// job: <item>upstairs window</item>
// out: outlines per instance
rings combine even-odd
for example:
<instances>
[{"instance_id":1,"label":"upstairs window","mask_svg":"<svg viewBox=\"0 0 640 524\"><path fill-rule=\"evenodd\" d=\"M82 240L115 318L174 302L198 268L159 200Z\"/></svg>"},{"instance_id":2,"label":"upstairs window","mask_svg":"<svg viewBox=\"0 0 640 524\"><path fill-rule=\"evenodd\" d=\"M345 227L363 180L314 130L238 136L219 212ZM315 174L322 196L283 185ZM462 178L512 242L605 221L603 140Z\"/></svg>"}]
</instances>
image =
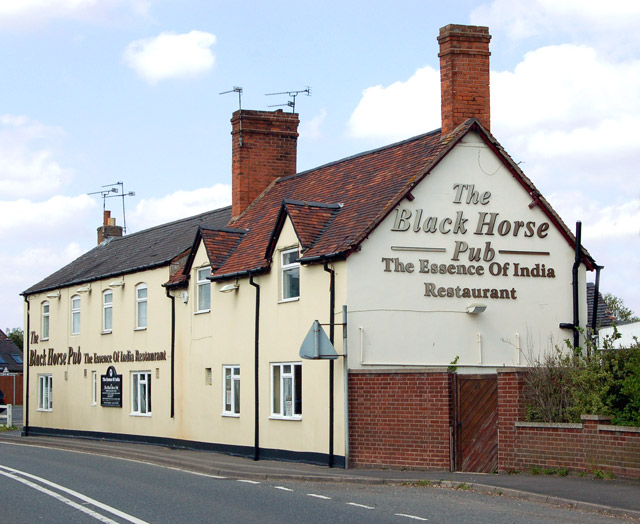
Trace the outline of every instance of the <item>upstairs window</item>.
<instances>
[{"instance_id":1,"label":"upstairs window","mask_svg":"<svg viewBox=\"0 0 640 524\"><path fill-rule=\"evenodd\" d=\"M136 329L145 329L147 326L147 307L148 289L146 284L142 283L136 287Z\"/></svg>"},{"instance_id":2,"label":"upstairs window","mask_svg":"<svg viewBox=\"0 0 640 524\"><path fill-rule=\"evenodd\" d=\"M287 250L281 253L281 269L282 273L281 277L282 285L282 301L294 300L300 297L300 274L299 251L298 248Z\"/></svg>"},{"instance_id":3,"label":"upstairs window","mask_svg":"<svg viewBox=\"0 0 640 524\"><path fill-rule=\"evenodd\" d=\"M102 318L103 324L103 333L109 333L112 331L113 313L113 293L110 289L103 292L103 313Z\"/></svg>"},{"instance_id":4,"label":"upstairs window","mask_svg":"<svg viewBox=\"0 0 640 524\"><path fill-rule=\"evenodd\" d=\"M206 312L210 310L210 304L211 300L210 293L211 282L209 279L211 272L210 266L205 268L201 268L197 270L197 312Z\"/></svg>"},{"instance_id":5,"label":"upstairs window","mask_svg":"<svg viewBox=\"0 0 640 524\"><path fill-rule=\"evenodd\" d=\"M240 415L240 366L224 366L223 371L225 384L224 388L223 411L224 415Z\"/></svg>"},{"instance_id":6,"label":"upstairs window","mask_svg":"<svg viewBox=\"0 0 640 524\"><path fill-rule=\"evenodd\" d=\"M71 334L76 335L80 334L81 320L81 299L79 295L76 295L71 298Z\"/></svg>"},{"instance_id":7,"label":"upstairs window","mask_svg":"<svg viewBox=\"0 0 640 524\"><path fill-rule=\"evenodd\" d=\"M49 338L50 316L49 318L50 312L50 305L48 301L42 302L42 314L41 321L42 319L41 334L41 340L46 340Z\"/></svg>"}]
</instances>

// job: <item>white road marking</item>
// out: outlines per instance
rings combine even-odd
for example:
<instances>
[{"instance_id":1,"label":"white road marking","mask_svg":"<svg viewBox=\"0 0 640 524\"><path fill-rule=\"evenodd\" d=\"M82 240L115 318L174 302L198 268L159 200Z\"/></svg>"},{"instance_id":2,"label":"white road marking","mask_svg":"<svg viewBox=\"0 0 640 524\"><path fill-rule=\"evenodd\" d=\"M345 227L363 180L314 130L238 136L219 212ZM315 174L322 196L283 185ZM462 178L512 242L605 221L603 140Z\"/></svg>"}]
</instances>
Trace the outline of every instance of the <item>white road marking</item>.
<instances>
[{"instance_id":1,"label":"white road marking","mask_svg":"<svg viewBox=\"0 0 640 524\"><path fill-rule=\"evenodd\" d=\"M251 480L239 479L236 481L238 482L252 484L256 485L260 484L260 482Z\"/></svg>"},{"instance_id":2,"label":"white road marking","mask_svg":"<svg viewBox=\"0 0 640 524\"><path fill-rule=\"evenodd\" d=\"M397 513L396 516L399 516L409 518L415 520L424 521L428 521L428 519L412 515Z\"/></svg>"},{"instance_id":3,"label":"white road marking","mask_svg":"<svg viewBox=\"0 0 640 524\"><path fill-rule=\"evenodd\" d=\"M22 475L33 479L69 494L87 503L109 512L119 517L135 524L148 524L147 522L127 514L75 491L42 478L25 472L4 466L0 466L0 475L13 479L50 496L102 522L109 524L118 524L117 522L61 495L17 475Z\"/></svg>"},{"instance_id":4,"label":"white road marking","mask_svg":"<svg viewBox=\"0 0 640 524\"><path fill-rule=\"evenodd\" d=\"M315 494L310 494L312 493L306 495L308 496L318 498L326 500L331 500L331 497Z\"/></svg>"},{"instance_id":5,"label":"white road marking","mask_svg":"<svg viewBox=\"0 0 640 524\"><path fill-rule=\"evenodd\" d=\"M185 473L193 474L193 475L206 477L216 479L226 479L227 477L209 474L196 472L191 471L176 467L163 466L167 469L168 469Z\"/></svg>"},{"instance_id":6,"label":"white road marking","mask_svg":"<svg viewBox=\"0 0 640 524\"><path fill-rule=\"evenodd\" d=\"M376 508L365 505L352 502L348 502L347 505L351 505L357 507L372 510L373 510Z\"/></svg>"},{"instance_id":7,"label":"white road marking","mask_svg":"<svg viewBox=\"0 0 640 524\"><path fill-rule=\"evenodd\" d=\"M275 486L275 489L291 492L294 490L292 489L281 486Z\"/></svg>"}]
</instances>

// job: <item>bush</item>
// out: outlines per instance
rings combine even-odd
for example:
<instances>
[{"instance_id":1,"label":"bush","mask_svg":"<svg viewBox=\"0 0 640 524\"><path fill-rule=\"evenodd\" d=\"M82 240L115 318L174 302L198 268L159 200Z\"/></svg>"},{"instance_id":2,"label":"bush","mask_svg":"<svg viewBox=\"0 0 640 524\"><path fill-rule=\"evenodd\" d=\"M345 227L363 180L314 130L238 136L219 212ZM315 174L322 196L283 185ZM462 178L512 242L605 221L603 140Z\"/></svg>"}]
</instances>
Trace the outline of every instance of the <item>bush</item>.
<instances>
[{"instance_id":1,"label":"bush","mask_svg":"<svg viewBox=\"0 0 640 524\"><path fill-rule=\"evenodd\" d=\"M530 364L530 371L525 377L523 393L528 421L545 422L580 422L581 414L612 415L614 425L640 426L640 345L637 340L630 347L622 349L613 349L612 342L620 336L616 334L604 343L605 350L599 350L589 344L585 355L582 347L574 348L567 342L569 351L563 351L558 348Z\"/></svg>"}]
</instances>

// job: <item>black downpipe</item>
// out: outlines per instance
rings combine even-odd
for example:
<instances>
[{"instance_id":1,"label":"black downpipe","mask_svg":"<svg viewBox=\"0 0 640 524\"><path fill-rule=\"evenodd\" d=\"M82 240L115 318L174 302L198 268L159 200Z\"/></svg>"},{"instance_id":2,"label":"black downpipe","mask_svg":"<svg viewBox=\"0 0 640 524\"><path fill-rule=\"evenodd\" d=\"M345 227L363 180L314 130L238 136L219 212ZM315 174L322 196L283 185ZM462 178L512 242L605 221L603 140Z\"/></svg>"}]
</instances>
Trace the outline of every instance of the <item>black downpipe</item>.
<instances>
[{"instance_id":1,"label":"black downpipe","mask_svg":"<svg viewBox=\"0 0 640 524\"><path fill-rule=\"evenodd\" d=\"M24 422L22 432L22 436L28 436L29 428L29 392L30 388L29 371L30 341L30 303L26 295L24 299L27 306L27 311L26 328L23 334L23 341L26 340L26 353L23 360L25 369L26 381L26 392L24 402Z\"/></svg>"},{"instance_id":2,"label":"black downpipe","mask_svg":"<svg viewBox=\"0 0 640 524\"><path fill-rule=\"evenodd\" d=\"M578 329L579 325L579 295L578 272L581 261L581 223L579 220L576 225L575 259L572 270L573 298L573 344L575 350L579 345L579 333Z\"/></svg>"},{"instance_id":3,"label":"black downpipe","mask_svg":"<svg viewBox=\"0 0 640 524\"><path fill-rule=\"evenodd\" d=\"M175 297L171 295L169 289L166 290L167 297L171 299L171 373L170 396L170 417L174 419L175 409Z\"/></svg>"},{"instance_id":4,"label":"black downpipe","mask_svg":"<svg viewBox=\"0 0 640 524\"><path fill-rule=\"evenodd\" d=\"M254 282L253 274L250 274L250 284L256 288L255 322L255 340L254 357L255 361L254 366L254 372L255 390L254 394L255 400L255 420L254 425L255 429L254 442L254 459L255 461L259 460L260 449L259 444L259 327L260 305L260 285Z\"/></svg>"},{"instance_id":5,"label":"black downpipe","mask_svg":"<svg viewBox=\"0 0 640 524\"><path fill-rule=\"evenodd\" d=\"M597 315L599 303L599 293L600 271L605 267L596 265L595 267L596 275L595 284L593 305L592 314L592 327L592 338L595 343L597 341L598 331L598 315ZM589 352L589 345L586 350Z\"/></svg>"},{"instance_id":6,"label":"black downpipe","mask_svg":"<svg viewBox=\"0 0 640 524\"><path fill-rule=\"evenodd\" d=\"M333 468L334 464L334 361L333 359L329 361L329 410L330 414L329 425L329 455L328 466ZM335 323L334 319L335 305L335 272L325 260L324 267L324 271L330 273L330 310L329 314L330 318L330 341L333 346L334 344L334 337Z\"/></svg>"}]
</instances>

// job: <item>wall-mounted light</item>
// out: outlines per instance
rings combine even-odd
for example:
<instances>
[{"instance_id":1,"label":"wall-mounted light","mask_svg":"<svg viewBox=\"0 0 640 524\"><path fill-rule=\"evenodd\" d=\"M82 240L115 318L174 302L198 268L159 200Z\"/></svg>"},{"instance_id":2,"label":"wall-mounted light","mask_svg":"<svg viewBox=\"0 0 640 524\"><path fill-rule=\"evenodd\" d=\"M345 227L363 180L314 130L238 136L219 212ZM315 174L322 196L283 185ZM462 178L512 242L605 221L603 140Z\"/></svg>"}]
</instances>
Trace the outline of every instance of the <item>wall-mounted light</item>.
<instances>
[{"instance_id":1,"label":"wall-mounted light","mask_svg":"<svg viewBox=\"0 0 640 524\"><path fill-rule=\"evenodd\" d=\"M223 293L228 293L236 290L239 289L239 285L236 280L236 282L235 282L231 284L227 284L221 287L219 291Z\"/></svg>"},{"instance_id":2,"label":"wall-mounted light","mask_svg":"<svg viewBox=\"0 0 640 524\"><path fill-rule=\"evenodd\" d=\"M485 311L487 307L486 305L482 304L473 304L469 306L468 306L466 310L467 313L472 314L479 314Z\"/></svg>"},{"instance_id":3,"label":"wall-mounted light","mask_svg":"<svg viewBox=\"0 0 640 524\"><path fill-rule=\"evenodd\" d=\"M124 280L116 280L109 283L109 287L121 287L125 285L125 284Z\"/></svg>"},{"instance_id":4,"label":"wall-mounted light","mask_svg":"<svg viewBox=\"0 0 640 524\"><path fill-rule=\"evenodd\" d=\"M61 294L61 293L58 289L58 291L50 293L49 293L45 296L48 298L54 299L52 298L60 298Z\"/></svg>"},{"instance_id":5,"label":"wall-mounted light","mask_svg":"<svg viewBox=\"0 0 640 524\"><path fill-rule=\"evenodd\" d=\"M90 292L91 290L91 284L88 284L77 289L76 292L79 293L83 293Z\"/></svg>"},{"instance_id":6,"label":"wall-mounted light","mask_svg":"<svg viewBox=\"0 0 640 524\"><path fill-rule=\"evenodd\" d=\"M184 290L186 291L182 291L181 296L181 300L182 298L183 303L187 304L189 296L188 291Z\"/></svg>"}]
</instances>

